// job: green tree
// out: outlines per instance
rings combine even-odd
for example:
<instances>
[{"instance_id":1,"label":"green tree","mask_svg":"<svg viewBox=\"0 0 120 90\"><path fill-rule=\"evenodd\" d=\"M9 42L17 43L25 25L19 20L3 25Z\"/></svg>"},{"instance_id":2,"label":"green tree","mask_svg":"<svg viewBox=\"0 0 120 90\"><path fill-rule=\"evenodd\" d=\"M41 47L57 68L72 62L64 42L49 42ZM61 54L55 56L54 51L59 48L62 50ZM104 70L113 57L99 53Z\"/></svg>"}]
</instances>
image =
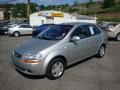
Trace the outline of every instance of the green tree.
<instances>
[{"instance_id":1,"label":"green tree","mask_svg":"<svg viewBox=\"0 0 120 90\"><path fill-rule=\"evenodd\" d=\"M45 9L45 7L42 3L42 5L40 5L40 9L43 10Z\"/></svg>"},{"instance_id":2,"label":"green tree","mask_svg":"<svg viewBox=\"0 0 120 90\"><path fill-rule=\"evenodd\" d=\"M31 13L37 12L36 11L36 6L38 6L34 3L31 3L30 6Z\"/></svg>"},{"instance_id":3,"label":"green tree","mask_svg":"<svg viewBox=\"0 0 120 90\"><path fill-rule=\"evenodd\" d=\"M115 5L115 0L104 0L103 7L104 8L108 8L114 5Z\"/></svg>"}]
</instances>

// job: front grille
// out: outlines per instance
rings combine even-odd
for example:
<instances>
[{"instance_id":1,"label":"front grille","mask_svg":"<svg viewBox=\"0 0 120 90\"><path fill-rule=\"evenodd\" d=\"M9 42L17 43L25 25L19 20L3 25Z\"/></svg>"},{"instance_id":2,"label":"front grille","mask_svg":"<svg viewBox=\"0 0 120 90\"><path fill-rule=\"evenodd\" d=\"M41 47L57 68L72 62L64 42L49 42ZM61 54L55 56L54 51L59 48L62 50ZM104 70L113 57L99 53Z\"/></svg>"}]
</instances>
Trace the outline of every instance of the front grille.
<instances>
[{"instance_id":1,"label":"front grille","mask_svg":"<svg viewBox=\"0 0 120 90\"><path fill-rule=\"evenodd\" d=\"M17 58L21 58L22 56L22 55L16 52L14 52L14 54Z\"/></svg>"}]
</instances>

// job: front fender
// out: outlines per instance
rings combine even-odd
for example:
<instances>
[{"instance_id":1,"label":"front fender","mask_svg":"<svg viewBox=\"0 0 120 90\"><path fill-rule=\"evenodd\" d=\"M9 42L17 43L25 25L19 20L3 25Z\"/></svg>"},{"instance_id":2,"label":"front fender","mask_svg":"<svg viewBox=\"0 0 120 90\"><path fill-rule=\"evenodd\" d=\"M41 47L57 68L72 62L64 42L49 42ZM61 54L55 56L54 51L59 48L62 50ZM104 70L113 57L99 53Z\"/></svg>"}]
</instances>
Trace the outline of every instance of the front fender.
<instances>
[{"instance_id":1,"label":"front fender","mask_svg":"<svg viewBox=\"0 0 120 90\"><path fill-rule=\"evenodd\" d=\"M56 51L51 53L46 57L46 58L43 65L42 73L45 74L46 74L46 72L48 65L55 57L60 56L64 56L67 60L67 53L58 51Z\"/></svg>"}]
</instances>

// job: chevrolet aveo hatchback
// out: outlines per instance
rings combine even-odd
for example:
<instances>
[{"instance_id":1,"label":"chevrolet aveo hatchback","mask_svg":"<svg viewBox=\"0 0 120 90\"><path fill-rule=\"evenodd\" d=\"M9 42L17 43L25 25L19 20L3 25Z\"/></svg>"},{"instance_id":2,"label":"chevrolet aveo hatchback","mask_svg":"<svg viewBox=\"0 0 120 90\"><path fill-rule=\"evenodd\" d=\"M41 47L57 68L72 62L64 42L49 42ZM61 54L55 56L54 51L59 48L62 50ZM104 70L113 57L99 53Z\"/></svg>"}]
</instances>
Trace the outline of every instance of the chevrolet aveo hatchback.
<instances>
[{"instance_id":1,"label":"chevrolet aveo hatchback","mask_svg":"<svg viewBox=\"0 0 120 90\"><path fill-rule=\"evenodd\" d=\"M66 67L74 63L84 59L92 56L95 55L100 58L101 57L103 57L105 53L105 49L107 45L107 36L106 32L102 31L100 28L93 24L81 23L65 23L67 24L62 24L56 25L44 31L36 37L22 44L17 46L14 50L12 54L12 60L17 70L26 74L33 75L45 75L50 79L56 79L60 78L63 74Z\"/></svg>"}]
</instances>

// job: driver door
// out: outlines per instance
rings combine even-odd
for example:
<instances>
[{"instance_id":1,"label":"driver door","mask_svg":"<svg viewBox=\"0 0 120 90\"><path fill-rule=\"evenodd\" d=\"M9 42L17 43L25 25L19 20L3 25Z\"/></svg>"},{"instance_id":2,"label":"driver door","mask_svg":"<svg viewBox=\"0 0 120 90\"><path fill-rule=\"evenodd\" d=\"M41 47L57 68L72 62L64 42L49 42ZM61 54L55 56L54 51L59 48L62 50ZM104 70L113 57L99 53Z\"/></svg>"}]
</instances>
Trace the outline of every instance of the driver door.
<instances>
[{"instance_id":1,"label":"driver door","mask_svg":"<svg viewBox=\"0 0 120 90\"><path fill-rule=\"evenodd\" d=\"M69 58L71 64L80 60L82 60L89 56L90 51L89 50L90 45L89 44L89 38L91 35L89 29L86 29L88 28L84 25L77 27L73 32L71 36L72 39L74 36L79 36L80 38L80 40L72 42L69 42L68 48L69 47L68 52L69 56L68 54Z\"/></svg>"}]
</instances>

